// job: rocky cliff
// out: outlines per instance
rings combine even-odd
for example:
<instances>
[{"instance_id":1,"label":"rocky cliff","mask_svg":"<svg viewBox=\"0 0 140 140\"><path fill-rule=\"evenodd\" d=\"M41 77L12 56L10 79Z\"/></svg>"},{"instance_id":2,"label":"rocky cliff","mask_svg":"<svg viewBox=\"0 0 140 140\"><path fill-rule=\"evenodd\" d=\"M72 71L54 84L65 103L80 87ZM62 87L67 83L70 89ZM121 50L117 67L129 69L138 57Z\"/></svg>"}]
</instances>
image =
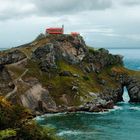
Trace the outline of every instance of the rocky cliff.
<instances>
[{"instance_id":1,"label":"rocky cliff","mask_svg":"<svg viewBox=\"0 0 140 140\"><path fill-rule=\"evenodd\" d=\"M88 47L81 36L61 35L41 35L30 43L20 46L4 51L0 52L0 94L15 104L19 104L26 107L31 109L35 113L57 112L70 111L102 111L113 107L114 104L119 101L122 101L123 89L125 85L128 90L130 98L130 102L140 102L140 76L139 72L132 71L127 69L123 67L123 57L119 55L113 55L109 53L109 51L102 48L97 50L92 48Z\"/></svg>"}]
</instances>

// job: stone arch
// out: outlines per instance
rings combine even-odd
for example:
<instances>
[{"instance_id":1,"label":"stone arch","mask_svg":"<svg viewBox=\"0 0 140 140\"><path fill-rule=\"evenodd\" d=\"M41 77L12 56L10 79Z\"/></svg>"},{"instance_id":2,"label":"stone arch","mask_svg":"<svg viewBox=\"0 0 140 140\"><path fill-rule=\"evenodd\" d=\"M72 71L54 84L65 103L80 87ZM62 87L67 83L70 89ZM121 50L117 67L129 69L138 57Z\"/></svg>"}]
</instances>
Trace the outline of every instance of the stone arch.
<instances>
[{"instance_id":1,"label":"stone arch","mask_svg":"<svg viewBox=\"0 0 140 140\"><path fill-rule=\"evenodd\" d=\"M127 77L127 80L126 78L122 85L123 89L125 86L128 92L129 98L130 96L130 101L128 102L133 102L137 103L140 102L140 83L136 78L132 77Z\"/></svg>"}]
</instances>

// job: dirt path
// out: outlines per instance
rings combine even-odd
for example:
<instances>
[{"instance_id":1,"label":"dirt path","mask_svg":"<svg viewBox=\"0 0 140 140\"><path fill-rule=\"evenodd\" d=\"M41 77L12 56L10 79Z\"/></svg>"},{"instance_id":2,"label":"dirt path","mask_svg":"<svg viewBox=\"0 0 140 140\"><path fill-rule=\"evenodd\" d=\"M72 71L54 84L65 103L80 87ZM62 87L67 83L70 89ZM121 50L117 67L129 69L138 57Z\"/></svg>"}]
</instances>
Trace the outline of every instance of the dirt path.
<instances>
[{"instance_id":1,"label":"dirt path","mask_svg":"<svg viewBox=\"0 0 140 140\"><path fill-rule=\"evenodd\" d=\"M8 93L7 94L5 97L7 99L12 95L17 92L17 86L16 85L18 81L23 81L22 78L25 74L26 76L26 74L28 71L28 69L26 69L18 78L13 81L13 82L15 86L15 88L13 90Z\"/></svg>"},{"instance_id":2,"label":"dirt path","mask_svg":"<svg viewBox=\"0 0 140 140\"><path fill-rule=\"evenodd\" d=\"M10 64L10 65L15 66L16 66L26 61L27 61L28 58L25 58L15 63Z\"/></svg>"}]
</instances>

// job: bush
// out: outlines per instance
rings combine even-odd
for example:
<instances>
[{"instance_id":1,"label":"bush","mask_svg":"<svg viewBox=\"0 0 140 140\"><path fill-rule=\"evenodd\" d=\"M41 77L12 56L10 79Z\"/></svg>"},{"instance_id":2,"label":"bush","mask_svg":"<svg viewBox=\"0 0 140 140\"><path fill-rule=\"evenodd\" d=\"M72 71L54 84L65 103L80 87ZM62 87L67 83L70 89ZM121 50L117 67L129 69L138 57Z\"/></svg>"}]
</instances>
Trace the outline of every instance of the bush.
<instances>
[{"instance_id":1,"label":"bush","mask_svg":"<svg viewBox=\"0 0 140 140\"><path fill-rule=\"evenodd\" d=\"M7 101L2 97L0 97L0 129L15 128L20 127L21 124L22 126L23 121L29 119L27 118L32 118L32 116L31 112L27 109L24 108L24 107L17 105L13 105L9 102Z\"/></svg>"},{"instance_id":2,"label":"bush","mask_svg":"<svg viewBox=\"0 0 140 140\"><path fill-rule=\"evenodd\" d=\"M55 140L59 139L55 136L54 131L50 130L52 129L42 127L40 126L32 120L32 116L31 112L27 109L21 106L17 105L13 105L9 102L5 100L6 99L0 96L0 133L0 140L3 139L12 139L14 138L20 140L18 139L29 140Z\"/></svg>"},{"instance_id":3,"label":"bush","mask_svg":"<svg viewBox=\"0 0 140 140\"><path fill-rule=\"evenodd\" d=\"M49 128L44 127L40 126L36 123L33 121L31 121L23 125L19 131L18 130L17 137L19 138L23 138L25 140L55 140L59 139L55 136L54 131Z\"/></svg>"},{"instance_id":4,"label":"bush","mask_svg":"<svg viewBox=\"0 0 140 140\"><path fill-rule=\"evenodd\" d=\"M90 47L89 48L89 53L94 54L95 52L94 48Z\"/></svg>"},{"instance_id":5,"label":"bush","mask_svg":"<svg viewBox=\"0 0 140 140\"><path fill-rule=\"evenodd\" d=\"M15 137L16 135L16 131L13 129L7 129L5 130L1 130L0 133L0 140L5 139L12 138L10 137Z\"/></svg>"},{"instance_id":6,"label":"bush","mask_svg":"<svg viewBox=\"0 0 140 140\"><path fill-rule=\"evenodd\" d=\"M83 76L83 79L86 81L90 80L88 76Z\"/></svg>"}]
</instances>

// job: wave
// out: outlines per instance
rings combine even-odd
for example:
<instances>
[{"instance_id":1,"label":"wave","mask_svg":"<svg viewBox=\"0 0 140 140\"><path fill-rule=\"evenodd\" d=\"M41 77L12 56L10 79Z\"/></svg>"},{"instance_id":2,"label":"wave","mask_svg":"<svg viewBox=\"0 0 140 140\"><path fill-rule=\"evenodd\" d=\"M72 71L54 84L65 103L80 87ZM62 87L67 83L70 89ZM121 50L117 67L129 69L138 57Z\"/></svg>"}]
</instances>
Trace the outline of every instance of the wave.
<instances>
[{"instance_id":1,"label":"wave","mask_svg":"<svg viewBox=\"0 0 140 140\"><path fill-rule=\"evenodd\" d=\"M79 135L84 133L81 131L80 131L72 130L74 131L70 130L65 130L63 131L62 131L57 134L58 136L69 135Z\"/></svg>"},{"instance_id":2,"label":"wave","mask_svg":"<svg viewBox=\"0 0 140 140\"><path fill-rule=\"evenodd\" d=\"M73 136L79 135L83 135L81 134L88 135L92 135L94 133L94 134L99 132L96 131L92 132L94 131L86 131L72 130L63 130L58 133L57 134L58 136L71 135L75 135Z\"/></svg>"},{"instance_id":3,"label":"wave","mask_svg":"<svg viewBox=\"0 0 140 140\"><path fill-rule=\"evenodd\" d=\"M66 115L68 113L66 112L62 113L52 113L51 115L51 113L43 115L41 116L44 117L48 117L59 116Z\"/></svg>"},{"instance_id":4,"label":"wave","mask_svg":"<svg viewBox=\"0 0 140 140\"><path fill-rule=\"evenodd\" d=\"M122 110L123 108L119 106L115 106L113 107L114 109L112 110Z\"/></svg>"},{"instance_id":5,"label":"wave","mask_svg":"<svg viewBox=\"0 0 140 140\"><path fill-rule=\"evenodd\" d=\"M46 116L47 117L51 117L58 116L63 116L67 114L66 112L64 113L51 113L53 114L50 113L39 116L35 117L34 120L39 121L44 120Z\"/></svg>"},{"instance_id":6,"label":"wave","mask_svg":"<svg viewBox=\"0 0 140 140\"><path fill-rule=\"evenodd\" d=\"M38 116L36 117L32 120L41 121L45 119L41 116Z\"/></svg>"},{"instance_id":7,"label":"wave","mask_svg":"<svg viewBox=\"0 0 140 140\"><path fill-rule=\"evenodd\" d=\"M140 111L140 107L131 107L128 109L133 110Z\"/></svg>"}]
</instances>

